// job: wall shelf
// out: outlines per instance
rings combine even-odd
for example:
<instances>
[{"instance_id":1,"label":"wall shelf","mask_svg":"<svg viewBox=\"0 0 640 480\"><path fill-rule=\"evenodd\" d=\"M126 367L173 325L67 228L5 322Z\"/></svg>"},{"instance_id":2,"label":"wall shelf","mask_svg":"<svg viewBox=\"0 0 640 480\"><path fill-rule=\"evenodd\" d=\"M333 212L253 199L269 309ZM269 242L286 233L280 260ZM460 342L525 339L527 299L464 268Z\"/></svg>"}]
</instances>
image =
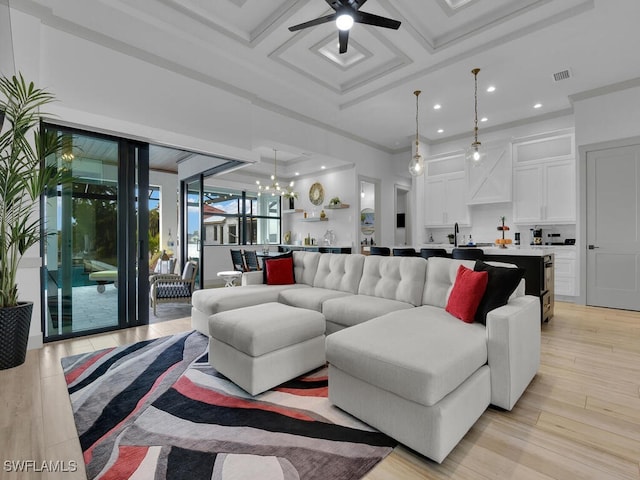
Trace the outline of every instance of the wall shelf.
<instances>
[{"instance_id":1,"label":"wall shelf","mask_svg":"<svg viewBox=\"0 0 640 480\"><path fill-rule=\"evenodd\" d=\"M304 218L299 221L306 222L311 222L328 221L328 219L327 217L323 218L317 217L307 217L309 218Z\"/></svg>"},{"instance_id":2,"label":"wall shelf","mask_svg":"<svg viewBox=\"0 0 640 480\"><path fill-rule=\"evenodd\" d=\"M303 213L304 210L302 209L285 209L280 212L284 214L299 213Z\"/></svg>"},{"instance_id":3,"label":"wall shelf","mask_svg":"<svg viewBox=\"0 0 640 480\"><path fill-rule=\"evenodd\" d=\"M348 204L340 203L342 204L332 205L324 205L324 208L327 209L343 209L348 208L351 206Z\"/></svg>"}]
</instances>

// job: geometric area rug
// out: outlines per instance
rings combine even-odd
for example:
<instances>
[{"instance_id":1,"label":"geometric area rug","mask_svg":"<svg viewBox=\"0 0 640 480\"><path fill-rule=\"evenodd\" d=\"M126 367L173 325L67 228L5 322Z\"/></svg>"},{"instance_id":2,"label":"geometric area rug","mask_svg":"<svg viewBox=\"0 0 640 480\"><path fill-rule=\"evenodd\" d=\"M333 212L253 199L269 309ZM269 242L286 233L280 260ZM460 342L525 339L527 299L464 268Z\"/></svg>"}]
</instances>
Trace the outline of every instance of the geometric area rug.
<instances>
[{"instance_id":1,"label":"geometric area rug","mask_svg":"<svg viewBox=\"0 0 640 480\"><path fill-rule=\"evenodd\" d=\"M360 479L393 450L397 443L334 406L328 400L327 371L324 367L254 397L235 385L208 364L208 337L194 331L64 358L62 362L76 426L89 479L214 479L218 480L239 479L282 480L305 479Z\"/></svg>"}]
</instances>

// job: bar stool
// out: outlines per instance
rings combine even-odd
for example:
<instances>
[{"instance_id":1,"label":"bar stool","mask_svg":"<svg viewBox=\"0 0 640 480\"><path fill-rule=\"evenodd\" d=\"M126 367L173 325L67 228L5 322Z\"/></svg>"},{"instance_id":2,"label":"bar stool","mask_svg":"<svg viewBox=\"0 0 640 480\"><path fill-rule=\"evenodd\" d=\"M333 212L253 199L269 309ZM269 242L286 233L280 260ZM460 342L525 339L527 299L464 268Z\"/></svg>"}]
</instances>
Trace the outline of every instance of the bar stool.
<instances>
[{"instance_id":1,"label":"bar stool","mask_svg":"<svg viewBox=\"0 0 640 480\"><path fill-rule=\"evenodd\" d=\"M476 248L454 248L452 252L452 259L475 260L484 260L484 253L482 249Z\"/></svg>"},{"instance_id":2,"label":"bar stool","mask_svg":"<svg viewBox=\"0 0 640 480\"><path fill-rule=\"evenodd\" d=\"M392 252L394 257L395 256L416 256L418 255L415 249L413 248L393 248Z\"/></svg>"},{"instance_id":3,"label":"bar stool","mask_svg":"<svg viewBox=\"0 0 640 480\"><path fill-rule=\"evenodd\" d=\"M370 246L370 255L390 256L391 255L391 251L389 247Z\"/></svg>"},{"instance_id":4,"label":"bar stool","mask_svg":"<svg viewBox=\"0 0 640 480\"><path fill-rule=\"evenodd\" d=\"M430 257L449 257L448 253L447 253L446 249L442 248L422 248L420 251L420 255L421 257L426 259Z\"/></svg>"}]
</instances>

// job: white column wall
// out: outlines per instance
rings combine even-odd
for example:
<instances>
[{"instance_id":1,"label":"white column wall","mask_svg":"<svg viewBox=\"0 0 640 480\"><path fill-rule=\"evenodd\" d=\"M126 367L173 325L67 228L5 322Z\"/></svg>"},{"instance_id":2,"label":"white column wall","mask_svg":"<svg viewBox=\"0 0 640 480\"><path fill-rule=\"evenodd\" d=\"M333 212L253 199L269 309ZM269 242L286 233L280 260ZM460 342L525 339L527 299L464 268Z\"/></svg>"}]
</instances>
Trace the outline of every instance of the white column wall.
<instances>
[{"instance_id":1,"label":"white column wall","mask_svg":"<svg viewBox=\"0 0 640 480\"><path fill-rule=\"evenodd\" d=\"M179 183L177 174L155 171L151 170L149 176L149 185L160 187L160 250L164 249L173 251L174 256L178 258L178 263L180 263L180 253L178 237L179 232L178 225L178 208ZM169 232L170 230L174 243L173 248L169 248L167 244Z\"/></svg>"},{"instance_id":2,"label":"white column wall","mask_svg":"<svg viewBox=\"0 0 640 480\"><path fill-rule=\"evenodd\" d=\"M16 73L21 72L27 81L39 82L41 77L41 45L42 41L39 21L33 18L11 10L12 32ZM42 263L39 252L39 246L36 245L26 252L22 259L17 277L17 281L20 301L30 301L34 303L29 335L28 349L41 348L43 341L43 337L41 325L42 300L40 287L41 283L40 275Z\"/></svg>"},{"instance_id":3,"label":"white column wall","mask_svg":"<svg viewBox=\"0 0 640 480\"><path fill-rule=\"evenodd\" d=\"M590 145L619 141L624 142L628 139L634 139L631 143L637 143L640 136L640 87L636 86L580 100L574 101L574 109L576 132L576 140L578 156L577 160L578 220L578 267L575 275L580 279L579 290L580 294L578 302L586 305L586 250L584 246L588 216L586 209L586 155Z\"/></svg>"}]
</instances>

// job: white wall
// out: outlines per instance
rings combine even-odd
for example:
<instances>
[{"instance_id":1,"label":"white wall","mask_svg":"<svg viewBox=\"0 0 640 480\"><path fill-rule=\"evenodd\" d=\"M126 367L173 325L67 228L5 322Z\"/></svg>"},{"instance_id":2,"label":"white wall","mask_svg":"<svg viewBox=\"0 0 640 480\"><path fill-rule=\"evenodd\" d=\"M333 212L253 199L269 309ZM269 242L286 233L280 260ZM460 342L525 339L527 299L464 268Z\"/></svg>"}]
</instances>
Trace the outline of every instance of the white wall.
<instances>
[{"instance_id":1,"label":"white wall","mask_svg":"<svg viewBox=\"0 0 640 480\"><path fill-rule=\"evenodd\" d=\"M8 6L0 2L0 75L8 76L14 74L14 64L13 43L11 35L10 10Z\"/></svg>"},{"instance_id":2,"label":"white wall","mask_svg":"<svg viewBox=\"0 0 640 480\"><path fill-rule=\"evenodd\" d=\"M581 100L577 100L574 104L574 110L576 134L576 143L579 147L585 145L633 137L640 135L640 86Z\"/></svg>"}]
</instances>

